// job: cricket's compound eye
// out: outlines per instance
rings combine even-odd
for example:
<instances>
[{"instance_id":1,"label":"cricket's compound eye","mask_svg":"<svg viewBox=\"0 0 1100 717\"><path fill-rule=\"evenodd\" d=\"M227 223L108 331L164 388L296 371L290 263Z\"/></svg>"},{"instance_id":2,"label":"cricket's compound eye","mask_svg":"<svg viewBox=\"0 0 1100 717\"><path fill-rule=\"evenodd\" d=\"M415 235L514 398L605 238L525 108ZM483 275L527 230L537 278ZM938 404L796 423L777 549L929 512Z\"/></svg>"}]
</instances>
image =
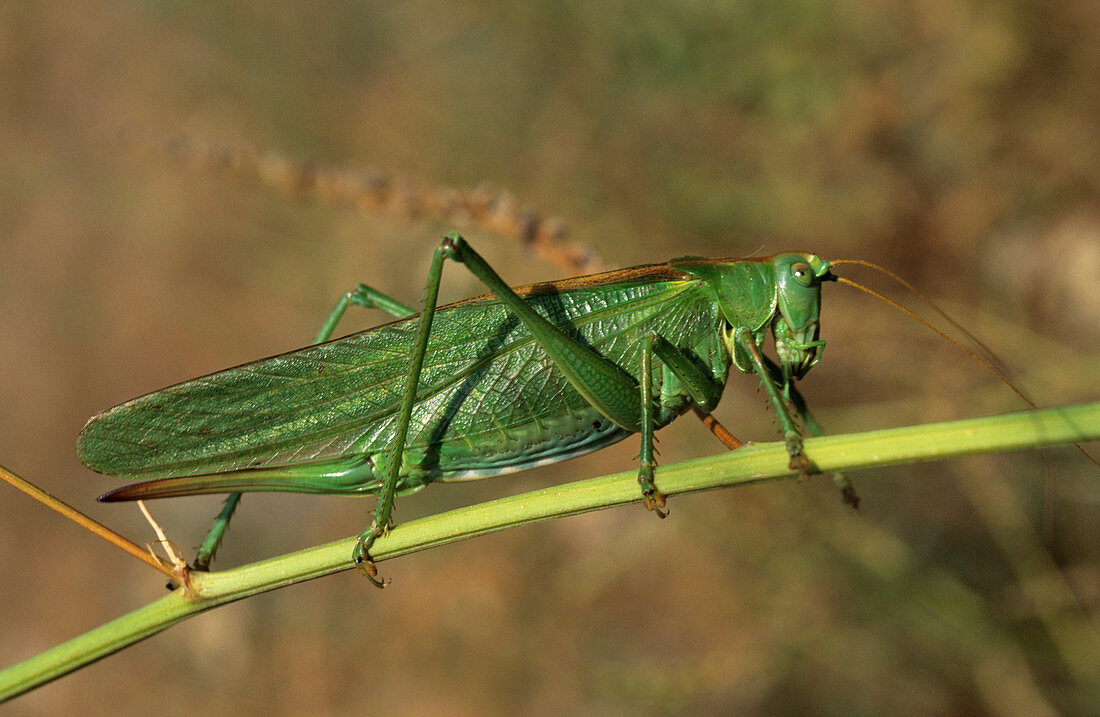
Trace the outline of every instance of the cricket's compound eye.
<instances>
[{"instance_id":1,"label":"cricket's compound eye","mask_svg":"<svg viewBox=\"0 0 1100 717\"><path fill-rule=\"evenodd\" d=\"M798 283L808 288L813 282L815 275L813 271L809 265L803 262L797 262L792 264L790 270L792 275Z\"/></svg>"}]
</instances>

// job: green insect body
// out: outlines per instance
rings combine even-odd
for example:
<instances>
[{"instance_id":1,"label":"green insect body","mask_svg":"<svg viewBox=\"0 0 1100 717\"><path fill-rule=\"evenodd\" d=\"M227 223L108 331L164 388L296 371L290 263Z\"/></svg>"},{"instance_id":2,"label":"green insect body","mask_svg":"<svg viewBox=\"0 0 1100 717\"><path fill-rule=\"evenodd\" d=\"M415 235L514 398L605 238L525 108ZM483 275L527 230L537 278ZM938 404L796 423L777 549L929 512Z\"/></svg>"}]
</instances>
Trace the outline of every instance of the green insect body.
<instances>
[{"instance_id":1,"label":"green insect body","mask_svg":"<svg viewBox=\"0 0 1100 717\"><path fill-rule=\"evenodd\" d=\"M653 485L652 433L695 405L709 411L718 402L731 365L760 377L777 409L794 467L804 461L797 424L789 412L793 378L801 378L819 359L824 342L818 339L821 282L832 278L828 263L811 254L789 253L766 258L720 260L691 258L510 290L458 236L449 235L436 255L422 313L334 340L211 374L139 397L93 417L80 434L77 454L88 467L105 474L152 480L111 491L103 500L125 500L225 492L260 491L382 495L373 527L361 537L362 556L388 523L393 494L416 491L431 482L470 479L515 471L588 453L640 432L644 437L639 480L648 507L664 503ZM495 293L438 308L434 306L443 258L465 262ZM772 332L778 363L765 358L758 349Z\"/></svg>"}]
</instances>

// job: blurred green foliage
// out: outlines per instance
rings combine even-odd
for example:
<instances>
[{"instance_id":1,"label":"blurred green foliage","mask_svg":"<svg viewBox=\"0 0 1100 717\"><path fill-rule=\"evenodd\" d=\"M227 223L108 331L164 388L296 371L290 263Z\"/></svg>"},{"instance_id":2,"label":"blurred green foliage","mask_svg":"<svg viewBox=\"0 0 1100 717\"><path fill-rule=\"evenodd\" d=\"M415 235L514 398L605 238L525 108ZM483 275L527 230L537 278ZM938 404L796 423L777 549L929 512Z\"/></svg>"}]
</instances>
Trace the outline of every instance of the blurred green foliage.
<instances>
[{"instance_id":1,"label":"blurred green foliage","mask_svg":"<svg viewBox=\"0 0 1100 717\"><path fill-rule=\"evenodd\" d=\"M1003 355L1042 404L1095 398L1100 306L1100 4L1049 0L680 2L376 3L7 3L0 8L0 462L139 540L148 534L136 511L92 502L113 480L91 475L74 460L72 441L86 417L137 393L307 342L336 296L361 280L415 302L433 243L450 225L385 209L356 211L135 153L118 130L251 147L448 186L502 185L539 212L564 217L575 239L622 267L687 254L736 255L805 247L829 258L862 257L884 264L940 298ZM117 714L420 713L997 714L1097 714L1100 658L1100 489L1095 468L1071 451L895 469L861 481L863 513L848 514L825 479L677 499L660 525L641 509L611 511L480 539L387 564L394 586L380 594L350 575L296 587L211 613L15 702L15 711L69 713L110 706ZM1012 396L951 348L889 309L837 288L826 294L824 360L802 384L827 429L839 431L1018 408ZM0 664L10 664L145 602L160 589L160 578L61 523L10 491L0 501ZM367 503L329 498L247 497L222 558L228 565L359 532L368 516ZM593 457L517 477L433 488L398 503L397 519L632 464L631 443ZM775 432L751 381L733 378L719 417L744 438L769 439ZM515 283L559 276L510 243L476 232L469 237ZM194 500L152 506L184 548L198 542L218 502ZM665 461L721 449L688 419L661 434ZM455 270L446 275L450 299L480 291Z\"/></svg>"}]
</instances>

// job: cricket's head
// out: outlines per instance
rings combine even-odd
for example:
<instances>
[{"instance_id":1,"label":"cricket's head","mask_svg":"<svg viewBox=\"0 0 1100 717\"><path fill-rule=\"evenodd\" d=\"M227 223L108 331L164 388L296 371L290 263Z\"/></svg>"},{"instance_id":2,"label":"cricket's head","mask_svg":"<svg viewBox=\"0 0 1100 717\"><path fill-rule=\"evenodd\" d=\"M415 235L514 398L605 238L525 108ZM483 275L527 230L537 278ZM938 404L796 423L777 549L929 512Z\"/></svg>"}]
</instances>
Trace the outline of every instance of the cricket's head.
<instances>
[{"instance_id":1,"label":"cricket's head","mask_svg":"<svg viewBox=\"0 0 1100 717\"><path fill-rule=\"evenodd\" d=\"M777 309L773 325L773 332L778 360L786 376L800 378L819 361L825 342L819 339L821 282L835 279L830 272L831 264L812 253L782 253L772 257L776 277Z\"/></svg>"}]
</instances>

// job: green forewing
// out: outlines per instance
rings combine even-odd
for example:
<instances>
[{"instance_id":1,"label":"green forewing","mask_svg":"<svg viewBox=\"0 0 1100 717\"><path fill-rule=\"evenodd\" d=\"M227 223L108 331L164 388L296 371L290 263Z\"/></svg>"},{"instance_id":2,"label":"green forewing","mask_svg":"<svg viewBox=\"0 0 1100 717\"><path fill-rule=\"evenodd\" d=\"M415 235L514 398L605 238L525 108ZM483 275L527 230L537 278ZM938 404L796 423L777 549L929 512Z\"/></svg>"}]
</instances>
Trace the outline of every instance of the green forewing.
<instances>
[{"instance_id":1,"label":"green forewing","mask_svg":"<svg viewBox=\"0 0 1100 717\"><path fill-rule=\"evenodd\" d=\"M98 472L129 477L170 477L292 465L320 459L367 456L374 462L376 475L382 474L386 451L390 448L417 326L416 318L394 322L344 338L233 368L137 398L94 417L81 434L77 452L84 463ZM523 326L492 296L441 307L436 314L410 427L402 487L406 489L433 480L491 475L592 451L624 438L629 433L608 421L574 390ZM526 300L567 334L592 346L637 378L641 339L656 332L681 348L722 385L730 362L718 329L721 318L708 282L663 267L650 273L639 271L619 279L542 285L526 292ZM654 377L659 426L666 424L689 406L682 385L655 361Z\"/></svg>"}]
</instances>

